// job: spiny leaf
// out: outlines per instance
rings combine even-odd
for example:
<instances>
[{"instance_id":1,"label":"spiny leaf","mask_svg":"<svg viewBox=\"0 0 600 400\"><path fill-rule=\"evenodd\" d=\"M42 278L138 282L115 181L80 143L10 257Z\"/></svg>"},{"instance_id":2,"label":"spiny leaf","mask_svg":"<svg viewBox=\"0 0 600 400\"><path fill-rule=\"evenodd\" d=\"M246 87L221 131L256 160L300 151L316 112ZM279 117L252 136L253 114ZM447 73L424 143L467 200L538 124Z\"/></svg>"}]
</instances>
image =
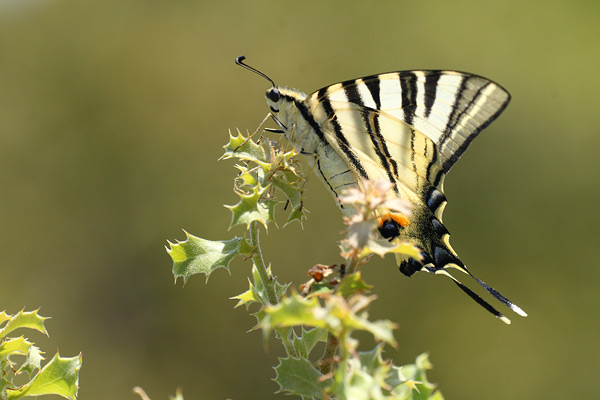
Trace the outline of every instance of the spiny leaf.
<instances>
[{"instance_id":1,"label":"spiny leaf","mask_svg":"<svg viewBox=\"0 0 600 400\"><path fill-rule=\"evenodd\" d=\"M383 345L379 342L373 349L369 351L359 352L360 362L363 367L368 371L374 371L378 367L383 364L383 359L382 355L383 351Z\"/></svg>"},{"instance_id":2,"label":"spiny leaf","mask_svg":"<svg viewBox=\"0 0 600 400\"><path fill-rule=\"evenodd\" d=\"M0 331L0 338L4 337L8 334L16 329L23 328L27 328L34 329L47 335L48 334L44 325L44 321L48 319L39 315L38 310L27 312L21 311L15 315L10 315L3 313L2 318L4 321L8 321Z\"/></svg>"},{"instance_id":3,"label":"spiny leaf","mask_svg":"<svg viewBox=\"0 0 600 400\"><path fill-rule=\"evenodd\" d=\"M258 300L254 294L252 282L249 282L250 288L246 291L236 296L229 298L234 300L238 300L238 303L233 307L236 308L240 306L245 305L247 309L249 305L257 301L259 301Z\"/></svg>"},{"instance_id":4,"label":"spiny leaf","mask_svg":"<svg viewBox=\"0 0 600 400\"><path fill-rule=\"evenodd\" d=\"M253 297L256 301L260 302L264 306L269 305L270 303L267 293L267 290L264 285L261 278L257 268L253 262L252 271L252 276L253 280L250 283L250 290L252 291ZM291 283L283 284L285 285L280 284L276 279L273 283L277 299L280 299L284 295ZM270 264L267 268L267 272L268 276L272 276Z\"/></svg>"},{"instance_id":5,"label":"spiny leaf","mask_svg":"<svg viewBox=\"0 0 600 400\"><path fill-rule=\"evenodd\" d=\"M304 359L308 358L308 354L309 354L307 350L304 342L301 337L296 334L295 331L292 331L293 339L292 341L293 345L295 351L298 356Z\"/></svg>"},{"instance_id":6,"label":"spiny leaf","mask_svg":"<svg viewBox=\"0 0 600 400\"><path fill-rule=\"evenodd\" d=\"M0 360L1 360L10 355L15 354L25 355L29 353L32 343L30 342L22 336L16 338L8 338L0 342Z\"/></svg>"},{"instance_id":7,"label":"spiny leaf","mask_svg":"<svg viewBox=\"0 0 600 400\"><path fill-rule=\"evenodd\" d=\"M16 389L7 389L8 399L15 400L25 396L35 396L51 394L55 394L70 399L75 399L78 391L78 384L79 372L82 362L81 355L69 358L63 358L56 354L40 371L30 382Z\"/></svg>"},{"instance_id":8,"label":"spiny leaf","mask_svg":"<svg viewBox=\"0 0 600 400\"><path fill-rule=\"evenodd\" d=\"M242 181L242 186L250 186L248 187L255 186L258 182L258 169L254 169L250 170L247 167L239 165L234 166L240 170L240 174L236 177Z\"/></svg>"},{"instance_id":9,"label":"spiny leaf","mask_svg":"<svg viewBox=\"0 0 600 400\"><path fill-rule=\"evenodd\" d=\"M272 221L274 221L274 207L278 202L274 200L261 200L261 197L268 187L268 186L263 187L259 185L256 185L249 194L239 193L240 201L234 205L226 205L225 207L232 211L232 219L230 225L230 229L237 225L244 225L248 228L253 221L259 221L267 230L267 224Z\"/></svg>"},{"instance_id":10,"label":"spiny leaf","mask_svg":"<svg viewBox=\"0 0 600 400\"><path fill-rule=\"evenodd\" d=\"M372 285L369 285L363 281L359 270L356 273L346 276L342 281L337 289L338 293L344 297L348 297L353 294L362 291L368 290L372 288Z\"/></svg>"},{"instance_id":11,"label":"spiny leaf","mask_svg":"<svg viewBox=\"0 0 600 400\"><path fill-rule=\"evenodd\" d=\"M282 191L289 200L291 205L293 209L300 207L302 199L302 190L295 184L297 179L293 181L290 181L289 174L285 174L281 176L273 176L271 181L274 186ZM290 175L294 176L293 174Z\"/></svg>"},{"instance_id":12,"label":"spiny leaf","mask_svg":"<svg viewBox=\"0 0 600 400\"><path fill-rule=\"evenodd\" d=\"M310 354L314 347L320 342L325 342L327 338L327 331L321 328L313 328L307 331L303 326L302 331L302 339L308 355Z\"/></svg>"},{"instance_id":13,"label":"spiny leaf","mask_svg":"<svg viewBox=\"0 0 600 400\"><path fill-rule=\"evenodd\" d=\"M186 241L174 243L169 242L170 248L167 246L167 251L173 260L173 274L176 280L181 276L185 283L189 277L195 274L201 273L205 274L207 280L212 272L219 268L226 268L229 272L229 264L234 257L239 254L239 248L244 239L236 237L234 239L222 241L211 241L194 236L184 231L187 237Z\"/></svg>"},{"instance_id":14,"label":"spiny leaf","mask_svg":"<svg viewBox=\"0 0 600 400\"><path fill-rule=\"evenodd\" d=\"M276 305L266 307L265 310L266 315L262 322L263 329L268 330L277 327L304 325L324 327L327 325L324 320L315 316L316 312L321 310L319 303L317 298L312 298L306 299L296 294L291 296L283 298L281 302Z\"/></svg>"},{"instance_id":15,"label":"spiny leaf","mask_svg":"<svg viewBox=\"0 0 600 400\"><path fill-rule=\"evenodd\" d=\"M303 220L307 218L306 215L306 211L302 205L298 207L293 209L292 209L284 226L285 227L295 221L299 222L302 227L303 221Z\"/></svg>"},{"instance_id":16,"label":"spiny leaf","mask_svg":"<svg viewBox=\"0 0 600 400\"><path fill-rule=\"evenodd\" d=\"M291 357L289 358L279 358L280 364L275 368L276 374L275 382L279 383L280 390L289 394L293 394L310 398L323 399L323 392L327 385L327 381L320 381L321 373L313 366L309 360Z\"/></svg>"},{"instance_id":17,"label":"spiny leaf","mask_svg":"<svg viewBox=\"0 0 600 400\"><path fill-rule=\"evenodd\" d=\"M26 359L24 363L20 367L18 372L27 372L30 377L34 372L38 371L41 367L41 363L44 359L43 354L39 348L33 345L31 345Z\"/></svg>"},{"instance_id":18,"label":"spiny leaf","mask_svg":"<svg viewBox=\"0 0 600 400\"><path fill-rule=\"evenodd\" d=\"M233 136L230 130L229 135L229 142L224 146L225 152L221 159L239 158L238 159L256 162L261 164L270 162L269 161L262 147L247 136L245 138L239 130L237 130L237 135Z\"/></svg>"},{"instance_id":19,"label":"spiny leaf","mask_svg":"<svg viewBox=\"0 0 600 400\"><path fill-rule=\"evenodd\" d=\"M436 390L436 385L429 382L426 375L426 371L432 367L426 353L417 357L415 364L406 365L399 368L395 367L391 370L386 381L392 388L392 393L404 399L411 400L444 400L440 391Z\"/></svg>"}]
</instances>

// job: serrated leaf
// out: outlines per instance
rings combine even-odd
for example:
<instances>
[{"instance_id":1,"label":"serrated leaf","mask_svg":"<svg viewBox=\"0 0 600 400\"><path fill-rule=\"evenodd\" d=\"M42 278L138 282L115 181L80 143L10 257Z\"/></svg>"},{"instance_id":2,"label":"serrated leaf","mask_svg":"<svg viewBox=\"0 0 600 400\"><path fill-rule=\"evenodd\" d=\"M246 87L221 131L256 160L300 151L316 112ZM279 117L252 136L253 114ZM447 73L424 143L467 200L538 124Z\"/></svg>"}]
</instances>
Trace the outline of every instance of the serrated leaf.
<instances>
[{"instance_id":1,"label":"serrated leaf","mask_svg":"<svg viewBox=\"0 0 600 400\"><path fill-rule=\"evenodd\" d=\"M323 392L327 385L327 381L320 381L321 374L308 360L304 359L289 357L291 358L279 358L280 364L275 368L276 374L275 382L279 383L280 391L311 398L323 399Z\"/></svg>"},{"instance_id":2,"label":"serrated leaf","mask_svg":"<svg viewBox=\"0 0 600 400\"><path fill-rule=\"evenodd\" d=\"M303 225L303 220L308 218L306 216L306 211L303 206L302 206L295 208L291 211L285 224L284 223L284 228L295 221L299 222L302 227Z\"/></svg>"},{"instance_id":3,"label":"serrated leaf","mask_svg":"<svg viewBox=\"0 0 600 400\"><path fill-rule=\"evenodd\" d=\"M225 152L221 159L237 158L243 160L251 161L259 163L268 163L268 160L263 148L247 136L245 138L239 130L237 130L237 135L233 136L230 130L229 135L229 142L224 146Z\"/></svg>"},{"instance_id":4,"label":"serrated leaf","mask_svg":"<svg viewBox=\"0 0 600 400\"><path fill-rule=\"evenodd\" d=\"M81 355L69 358L63 358L56 354L40 371L30 382L16 389L7 389L8 400L15 400L25 396L35 396L51 394L55 394L70 399L75 399L77 394L79 373L82 361Z\"/></svg>"},{"instance_id":5,"label":"serrated leaf","mask_svg":"<svg viewBox=\"0 0 600 400\"><path fill-rule=\"evenodd\" d=\"M25 355L28 354L32 345L29 341L22 336L16 338L9 338L2 341L0 345L0 360L10 355L15 354Z\"/></svg>"},{"instance_id":6,"label":"serrated leaf","mask_svg":"<svg viewBox=\"0 0 600 400\"><path fill-rule=\"evenodd\" d=\"M250 282L250 289L252 292L253 298L264 306L269 305L270 303L267 293L267 291L263 283L257 268L253 262L252 271L252 282ZM274 285L274 287L276 298L279 299L285 294L291 283L281 284L276 280L269 282ZM267 269L267 275L272 276L270 265Z\"/></svg>"},{"instance_id":7,"label":"serrated leaf","mask_svg":"<svg viewBox=\"0 0 600 400\"><path fill-rule=\"evenodd\" d=\"M327 330L320 328L313 328L307 331L303 326L302 331L302 339L308 355L309 355L316 345L320 342L325 342L327 339Z\"/></svg>"},{"instance_id":8,"label":"serrated leaf","mask_svg":"<svg viewBox=\"0 0 600 400\"><path fill-rule=\"evenodd\" d=\"M379 342L373 349L369 351L359 352L360 361L362 366L368 371L375 371L376 368L383 364L383 359L382 355L383 349L383 345Z\"/></svg>"},{"instance_id":9,"label":"serrated leaf","mask_svg":"<svg viewBox=\"0 0 600 400\"><path fill-rule=\"evenodd\" d=\"M3 323L11 319L13 316L9 314L7 314L5 310L4 310L0 312L0 325L1 327Z\"/></svg>"},{"instance_id":10,"label":"serrated leaf","mask_svg":"<svg viewBox=\"0 0 600 400\"><path fill-rule=\"evenodd\" d=\"M266 316L261 322L263 329L268 330L276 327L280 327L302 325L307 325L321 327L326 327L325 320L315 317L315 311L321 310L319 303L317 298L312 298L306 299L294 294L293 296L283 298L279 304L266 307L265 310Z\"/></svg>"},{"instance_id":11,"label":"serrated leaf","mask_svg":"<svg viewBox=\"0 0 600 400\"><path fill-rule=\"evenodd\" d=\"M300 207L302 202L302 190L295 185L295 181L290 182L287 178L283 177L273 176L271 180L272 184L283 192L288 199L293 209Z\"/></svg>"},{"instance_id":12,"label":"serrated leaf","mask_svg":"<svg viewBox=\"0 0 600 400\"><path fill-rule=\"evenodd\" d=\"M307 350L304 342L301 337L297 336L294 331L293 336L293 341L292 341L294 349L299 357L304 359L308 358L308 354L309 354Z\"/></svg>"},{"instance_id":13,"label":"serrated leaf","mask_svg":"<svg viewBox=\"0 0 600 400\"><path fill-rule=\"evenodd\" d=\"M250 288L246 291L236 296L229 298L233 300L238 300L238 303L233 307L236 308L240 306L245 305L247 309L249 305L259 300L254 296L253 286L251 282L249 282Z\"/></svg>"},{"instance_id":14,"label":"serrated leaf","mask_svg":"<svg viewBox=\"0 0 600 400\"><path fill-rule=\"evenodd\" d=\"M4 337L11 332L20 328L28 328L36 330L47 335L48 334L44 325L44 321L48 319L39 315L38 310L27 312L22 311L12 316L5 314L1 317L6 321L8 321L0 331L0 338Z\"/></svg>"},{"instance_id":15,"label":"serrated leaf","mask_svg":"<svg viewBox=\"0 0 600 400\"><path fill-rule=\"evenodd\" d=\"M268 228L267 224L272 221L274 221L274 208L278 202L274 200L261 200L261 197L268 187L268 186L263 187L259 185L253 188L250 194L238 193L240 201L234 205L226 205L224 206L232 211L232 218L229 229L237 225L246 225L247 229L253 221L259 221L266 229Z\"/></svg>"},{"instance_id":16,"label":"serrated leaf","mask_svg":"<svg viewBox=\"0 0 600 400\"><path fill-rule=\"evenodd\" d=\"M396 324L391 321L387 320L380 320L372 322L370 321L364 320L363 325L363 329L367 330L373 335L376 340L380 340L389 344L396 348L397 344L393 335L393 330L397 328Z\"/></svg>"},{"instance_id":17,"label":"serrated leaf","mask_svg":"<svg viewBox=\"0 0 600 400\"><path fill-rule=\"evenodd\" d=\"M258 182L258 178L257 169L249 170L247 167L239 165L234 166L241 171L240 172L237 178L242 181L242 186L255 186Z\"/></svg>"},{"instance_id":18,"label":"serrated leaf","mask_svg":"<svg viewBox=\"0 0 600 400\"><path fill-rule=\"evenodd\" d=\"M34 372L38 371L41 367L41 362L44 360L43 353L37 346L31 345L26 359L17 372L27 372L30 377Z\"/></svg>"},{"instance_id":19,"label":"serrated leaf","mask_svg":"<svg viewBox=\"0 0 600 400\"><path fill-rule=\"evenodd\" d=\"M368 290L372 288L372 285L369 285L363 281L359 270L356 273L348 275L343 279L339 286L337 290L339 294L346 298L358 292Z\"/></svg>"},{"instance_id":20,"label":"serrated leaf","mask_svg":"<svg viewBox=\"0 0 600 400\"><path fill-rule=\"evenodd\" d=\"M174 243L169 242L170 247L166 248L173 261L173 274L176 280L180 277L186 282L191 275L202 273L206 275L206 281L212 272L219 268L226 268L229 272L229 263L238 253L239 246L243 239L236 237L234 239L221 241L211 241L194 236L184 231L187 237L185 241Z\"/></svg>"},{"instance_id":21,"label":"serrated leaf","mask_svg":"<svg viewBox=\"0 0 600 400\"><path fill-rule=\"evenodd\" d=\"M393 388L392 393L408 400L444 400L441 392L437 390L435 385L427 380L426 371L432 367L426 353L417 357L415 364L406 365L400 368L394 367L385 381Z\"/></svg>"}]
</instances>

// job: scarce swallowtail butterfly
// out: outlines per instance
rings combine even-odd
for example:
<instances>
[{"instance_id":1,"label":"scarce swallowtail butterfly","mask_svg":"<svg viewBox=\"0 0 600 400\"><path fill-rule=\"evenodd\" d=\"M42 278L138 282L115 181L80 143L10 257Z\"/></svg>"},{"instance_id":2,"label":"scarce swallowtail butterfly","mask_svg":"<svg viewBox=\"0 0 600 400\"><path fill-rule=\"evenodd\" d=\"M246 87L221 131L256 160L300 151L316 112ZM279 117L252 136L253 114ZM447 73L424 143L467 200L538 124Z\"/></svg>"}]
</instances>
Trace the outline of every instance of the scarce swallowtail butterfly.
<instances>
[{"instance_id":1,"label":"scarce swallowtail butterfly","mask_svg":"<svg viewBox=\"0 0 600 400\"><path fill-rule=\"evenodd\" d=\"M254 72L268 80L272 85L266 92L266 99L271 111L271 116L280 128L269 130L284 134L289 142L304 155L314 158L314 170L336 199L344 188L359 187L362 181L384 179L392 183L394 195L409 201L414 206L412 214L408 218L387 209L380 220L379 232L384 239L410 241L420 248L423 260L408 259L400 261L400 271L408 277L420 271L447 275L466 293L479 304L506 323L511 321L465 285L448 273L448 269L454 268L470 276L488 292L519 315L526 316L524 311L496 290L471 274L450 245L448 231L442 222L442 214L447 201L443 193L443 182L446 175L478 134L499 116L510 101L510 94L499 85L483 77L462 72L435 70L414 70L385 73L349 80L324 87L309 95L293 89L278 86L265 74L243 63L245 57L241 56L236 59L237 64ZM353 211L337 203L343 213L347 214Z\"/></svg>"}]
</instances>

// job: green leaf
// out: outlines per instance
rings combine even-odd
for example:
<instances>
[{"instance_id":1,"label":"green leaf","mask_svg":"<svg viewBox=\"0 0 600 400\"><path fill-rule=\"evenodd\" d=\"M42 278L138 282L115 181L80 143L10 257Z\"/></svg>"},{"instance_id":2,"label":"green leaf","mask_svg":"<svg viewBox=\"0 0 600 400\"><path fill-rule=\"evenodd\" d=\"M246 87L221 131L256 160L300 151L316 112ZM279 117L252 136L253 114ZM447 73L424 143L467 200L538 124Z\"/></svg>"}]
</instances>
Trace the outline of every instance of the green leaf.
<instances>
[{"instance_id":1,"label":"green leaf","mask_svg":"<svg viewBox=\"0 0 600 400\"><path fill-rule=\"evenodd\" d=\"M185 241L174 243L169 242L170 247L166 248L173 261L173 274L176 280L181 276L185 282L194 274L202 273L206 275L206 281L212 272L219 268L226 268L229 272L229 264L234 257L239 254L240 243L244 241L242 238L235 237L234 239L222 241L211 241L194 236L184 231L187 237Z\"/></svg>"},{"instance_id":2,"label":"green leaf","mask_svg":"<svg viewBox=\"0 0 600 400\"><path fill-rule=\"evenodd\" d=\"M299 222L302 227L303 220L307 218L306 215L306 211L303 206L301 206L296 208L292 209L284 226L285 227L295 221Z\"/></svg>"},{"instance_id":3,"label":"green leaf","mask_svg":"<svg viewBox=\"0 0 600 400\"><path fill-rule=\"evenodd\" d=\"M28 328L33 329L48 335L44 323L48 318L40 316L38 310L27 312L21 311L15 315L9 315L4 313L0 316L1 322L8 321L0 331L0 338L4 337L11 332L20 328Z\"/></svg>"},{"instance_id":4,"label":"green leaf","mask_svg":"<svg viewBox=\"0 0 600 400\"><path fill-rule=\"evenodd\" d=\"M252 276L253 280L250 283L250 290L252 290L253 298L264 306L269 305L270 303L265 286L264 286L256 265L253 262L252 271ZM290 283L282 285L276 280L271 284L274 284L275 293L278 300L282 297L289 287ZM267 272L268 276L272 276L271 267L267 267Z\"/></svg>"},{"instance_id":5,"label":"green leaf","mask_svg":"<svg viewBox=\"0 0 600 400\"><path fill-rule=\"evenodd\" d=\"M293 335L293 346L295 351L298 356L304 359L308 358L308 354L309 354L307 350L304 342L301 337L299 337L292 329Z\"/></svg>"},{"instance_id":6,"label":"green leaf","mask_svg":"<svg viewBox=\"0 0 600 400\"><path fill-rule=\"evenodd\" d=\"M339 286L337 290L339 294L346 298L358 292L368 290L372 288L372 285L369 285L363 281L359 270L357 272L346 276L342 281Z\"/></svg>"},{"instance_id":7,"label":"green leaf","mask_svg":"<svg viewBox=\"0 0 600 400\"><path fill-rule=\"evenodd\" d=\"M289 358L279 358L280 364L275 368L276 374L275 382L279 383L280 390L289 394L293 394L306 397L313 397L318 399L322 399L324 390L327 385L327 381L320 381L322 374L316 369L312 365L309 360L291 357Z\"/></svg>"},{"instance_id":8,"label":"green leaf","mask_svg":"<svg viewBox=\"0 0 600 400\"><path fill-rule=\"evenodd\" d=\"M397 328L397 325L391 321L387 320L380 320L372 322L365 319L363 321L363 329L366 330L372 334L376 340L380 340L389 344L396 348L397 344L393 335L393 330Z\"/></svg>"},{"instance_id":9,"label":"green leaf","mask_svg":"<svg viewBox=\"0 0 600 400\"><path fill-rule=\"evenodd\" d=\"M15 354L25 355L28 354L32 345L29 341L22 336L17 338L10 338L3 340L0 344L0 360L10 355Z\"/></svg>"},{"instance_id":10,"label":"green leaf","mask_svg":"<svg viewBox=\"0 0 600 400\"><path fill-rule=\"evenodd\" d=\"M428 381L426 374L427 370L431 369L432 365L429 360L427 354L422 354L416 358L415 364L406 365L400 368L394 367L385 381L393 388L392 393L408 400L444 400L441 392L437 390L435 385Z\"/></svg>"},{"instance_id":11,"label":"green leaf","mask_svg":"<svg viewBox=\"0 0 600 400\"><path fill-rule=\"evenodd\" d=\"M249 194L239 193L240 201L234 205L226 205L224 206L232 211L232 219L230 225L230 229L237 225L246 225L247 229L253 221L258 221L267 229L267 223L274 220L274 207L278 202L274 200L261 200L261 197L268 187L268 186L263 187L259 185L254 187Z\"/></svg>"},{"instance_id":12,"label":"green leaf","mask_svg":"<svg viewBox=\"0 0 600 400\"><path fill-rule=\"evenodd\" d=\"M368 371L375 371L377 367L383 365L383 359L382 355L383 351L383 345L379 342L373 349L369 351L359 352L360 362L364 368Z\"/></svg>"},{"instance_id":13,"label":"green leaf","mask_svg":"<svg viewBox=\"0 0 600 400\"><path fill-rule=\"evenodd\" d=\"M258 301L257 297L254 294L253 286L252 282L249 282L249 284L250 288L246 291L236 296L229 298L234 300L238 300L238 303L233 307L236 308L240 306L245 305L247 309L249 305L253 303Z\"/></svg>"},{"instance_id":14,"label":"green leaf","mask_svg":"<svg viewBox=\"0 0 600 400\"><path fill-rule=\"evenodd\" d=\"M7 388L6 392L9 400L14 400L26 396L35 396L51 394L55 394L70 399L75 399L78 391L78 381L82 360L81 355L69 358L63 358L56 354L40 371L30 382L16 389Z\"/></svg>"},{"instance_id":15,"label":"green leaf","mask_svg":"<svg viewBox=\"0 0 600 400\"><path fill-rule=\"evenodd\" d=\"M266 315L262 322L263 329L267 330L278 327L302 325L307 325L321 327L327 327L324 320L314 316L321 308L317 298L312 298L306 299L296 294L291 296L283 298L279 304L266 307L265 310Z\"/></svg>"},{"instance_id":16,"label":"green leaf","mask_svg":"<svg viewBox=\"0 0 600 400\"><path fill-rule=\"evenodd\" d=\"M4 309L1 313L0 311L0 326L5 322L11 319L12 317L12 315L7 314L5 310Z\"/></svg>"},{"instance_id":17,"label":"green leaf","mask_svg":"<svg viewBox=\"0 0 600 400\"><path fill-rule=\"evenodd\" d=\"M327 330L320 328L313 328L307 331L303 326L302 331L302 339L308 355L309 355L316 345L320 342L325 342L327 339Z\"/></svg>"},{"instance_id":18,"label":"green leaf","mask_svg":"<svg viewBox=\"0 0 600 400\"><path fill-rule=\"evenodd\" d=\"M41 362L44 360L43 353L37 346L31 345L26 359L17 372L27 372L30 377L32 375L41 368Z\"/></svg>"},{"instance_id":19,"label":"green leaf","mask_svg":"<svg viewBox=\"0 0 600 400\"><path fill-rule=\"evenodd\" d=\"M302 190L296 185L297 177L288 171L289 172L282 175L284 176L273 176L271 180L272 184L277 188L281 190L286 196L290 202L293 209L300 207L302 202ZM290 175L292 179L296 179L290 182Z\"/></svg>"},{"instance_id":20,"label":"green leaf","mask_svg":"<svg viewBox=\"0 0 600 400\"><path fill-rule=\"evenodd\" d=\"M250 186L248 187L255 186L258 182L258 176L257 171L256 169L250 170L247 167L239 165L234 166L241 171L237 178L241 180L242 182L242 186Z\"/></svg>"},{"instance_id":21,"label":"green leaf","mask_svg":"<svg viewBox=\"0 0 600 400\"><path fill-rule=\"evenodd\" d=\"M237 129L237 135L233 136L230 130L229 135L229 142L224 146L225 152L221 159L239 158L238 159L256 162L260 164L269 162L263 148L248 136L244 137L242 133Z\"/></svg>"}]
</instances>

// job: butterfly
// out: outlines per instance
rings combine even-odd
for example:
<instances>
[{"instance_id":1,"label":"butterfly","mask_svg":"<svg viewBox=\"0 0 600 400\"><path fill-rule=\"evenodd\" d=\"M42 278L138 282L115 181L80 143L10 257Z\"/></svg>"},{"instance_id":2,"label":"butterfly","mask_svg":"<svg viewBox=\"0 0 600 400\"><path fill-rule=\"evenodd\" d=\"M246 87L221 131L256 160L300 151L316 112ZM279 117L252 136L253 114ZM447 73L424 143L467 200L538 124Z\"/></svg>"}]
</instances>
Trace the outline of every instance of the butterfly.
<instances>
[{"instance_id":1,"label":"butterfly","mask_svg":"<svg viewBox=\"0 0 600 400\"><path fill-rule=\"evenodd\" d=\"M415 70L384 73L349 80L324 87L309 95L294 89L277 86L268 76L244 63L244 55L236 59L237 64L258 74L270 82L271 86L266 92L266 99L273 119L280 128L267 130L284 134L289 142L301 153L313 158L315 171L336 199L345 188L359 187L362 180L385 179L392 184L393 195L409 201L413 205L412 214L407 217L388 209L379 220L379 233L385 239L410 241L419 248L422 260L408 258L400 262L399 269L406 277L421 271L448 276L472 299L505 323L510 323L509 319L449 273L448 269L456 269L470 276L490 294L521 316L528 316L523 310L492 287L471 274L449 243L449 233L442 221L442 214L447 201L443 191L444 178L475 137L501 114L510 101L510 94L499 85L483 77L463 72L438 70ZM347 215L354 212L338 202L341 212Z\"/></svg>"}]
</instances>

